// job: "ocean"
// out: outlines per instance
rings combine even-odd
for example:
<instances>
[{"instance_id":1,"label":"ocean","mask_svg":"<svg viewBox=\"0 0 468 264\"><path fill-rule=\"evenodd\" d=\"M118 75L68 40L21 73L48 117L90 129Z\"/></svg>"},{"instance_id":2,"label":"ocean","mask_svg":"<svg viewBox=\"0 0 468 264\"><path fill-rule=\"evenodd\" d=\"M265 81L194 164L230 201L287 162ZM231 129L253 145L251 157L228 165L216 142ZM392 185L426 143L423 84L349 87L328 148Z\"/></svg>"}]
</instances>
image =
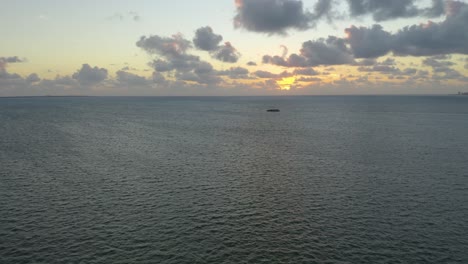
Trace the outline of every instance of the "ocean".
<instances>
[{"instance_id":1,"label":"ocean","mask_svg":"<svg viewBox=\"0 0 468 264\"><path fill-rule=\"evenodd\" d=\"M302 97L48 97L0 98L0 263L468 263L468 96L306 96ZM266 112L271 108L281 109L278 113Z\"/></svg>"}]
</instances>

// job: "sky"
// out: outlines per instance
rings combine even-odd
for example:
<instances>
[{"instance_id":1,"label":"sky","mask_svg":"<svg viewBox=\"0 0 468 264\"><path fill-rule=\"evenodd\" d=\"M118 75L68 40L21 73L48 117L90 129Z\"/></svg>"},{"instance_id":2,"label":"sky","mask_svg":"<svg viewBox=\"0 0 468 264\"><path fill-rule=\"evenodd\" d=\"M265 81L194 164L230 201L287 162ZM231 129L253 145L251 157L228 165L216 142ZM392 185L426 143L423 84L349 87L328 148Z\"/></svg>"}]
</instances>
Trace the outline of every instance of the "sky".
<instances>
[{"instance_id":1,"label":"sky","mask_svg":"<svg viewBox=\"0 0 468 264\"><path fill-rule=\"evenodd\" d=\"M205 0L157 0L103 0L99 1L89 0L0 0L2 11L0 18L0 96L83 95L114 96L283 95L388 94L451 94L468 91L468 1L444 0Z\"/></svg>"}]
</instances>

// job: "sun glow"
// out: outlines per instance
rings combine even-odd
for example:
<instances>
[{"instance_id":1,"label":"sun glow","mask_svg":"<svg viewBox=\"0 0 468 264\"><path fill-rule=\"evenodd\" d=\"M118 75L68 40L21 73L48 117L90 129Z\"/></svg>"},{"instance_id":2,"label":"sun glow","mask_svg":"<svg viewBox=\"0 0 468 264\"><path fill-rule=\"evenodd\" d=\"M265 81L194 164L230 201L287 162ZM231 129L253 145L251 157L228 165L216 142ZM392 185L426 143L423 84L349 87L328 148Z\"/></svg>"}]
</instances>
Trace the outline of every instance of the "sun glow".
<instances>
[{"instance_id":1,"label":"sun glow","mask_svg":"<svg viewBox=\"0 0 468 264\"><path fill-rule=\"evenodd\" d=\"M290 90L292 85L295 83L296 79L296 77L285 77L287 78L283 78L280 80L276 81L278 85L279 85L281 90Z\"/></svg>"}]
</instances>

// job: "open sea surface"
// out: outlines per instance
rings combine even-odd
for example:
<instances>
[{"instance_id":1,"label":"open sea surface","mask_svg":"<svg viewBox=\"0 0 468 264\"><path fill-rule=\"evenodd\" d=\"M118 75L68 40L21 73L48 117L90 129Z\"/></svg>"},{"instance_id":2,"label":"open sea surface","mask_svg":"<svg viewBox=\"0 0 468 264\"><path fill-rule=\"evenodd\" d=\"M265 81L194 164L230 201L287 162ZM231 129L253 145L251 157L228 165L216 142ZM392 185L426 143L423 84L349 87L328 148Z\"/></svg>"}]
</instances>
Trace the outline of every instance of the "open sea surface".
<instances>
[{"instance_id":1,"label":"open sea surface","mask_svg":"<svg viewBox=\"0 0 468 264\"><path fill-rule=\"evenodd\" d=\"M318 96L308 97L74 97L0 98L0 263L468 263L468 96ZM280 113L266 113L268 108L280 108Z\"/></svg>"}]
</instances>

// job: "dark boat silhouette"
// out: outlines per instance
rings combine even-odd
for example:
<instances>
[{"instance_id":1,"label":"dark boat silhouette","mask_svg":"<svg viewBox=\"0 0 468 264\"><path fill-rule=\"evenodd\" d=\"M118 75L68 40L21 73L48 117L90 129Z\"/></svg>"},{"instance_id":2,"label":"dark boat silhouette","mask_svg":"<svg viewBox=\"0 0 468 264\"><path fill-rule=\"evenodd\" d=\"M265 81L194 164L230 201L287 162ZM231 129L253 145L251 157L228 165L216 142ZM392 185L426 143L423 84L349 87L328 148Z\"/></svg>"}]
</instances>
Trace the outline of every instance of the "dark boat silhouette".
<instances>
[{"instance_id":1,"label":"dark boat silhouette","mask_svg":"<svg viewBox=\"0 0 468 264\"><path fill-rule=\"evenodd\" d=\"M280 112L280 110L278 109L268 109L267 112Z\"/></svg>"}]
</instances>

